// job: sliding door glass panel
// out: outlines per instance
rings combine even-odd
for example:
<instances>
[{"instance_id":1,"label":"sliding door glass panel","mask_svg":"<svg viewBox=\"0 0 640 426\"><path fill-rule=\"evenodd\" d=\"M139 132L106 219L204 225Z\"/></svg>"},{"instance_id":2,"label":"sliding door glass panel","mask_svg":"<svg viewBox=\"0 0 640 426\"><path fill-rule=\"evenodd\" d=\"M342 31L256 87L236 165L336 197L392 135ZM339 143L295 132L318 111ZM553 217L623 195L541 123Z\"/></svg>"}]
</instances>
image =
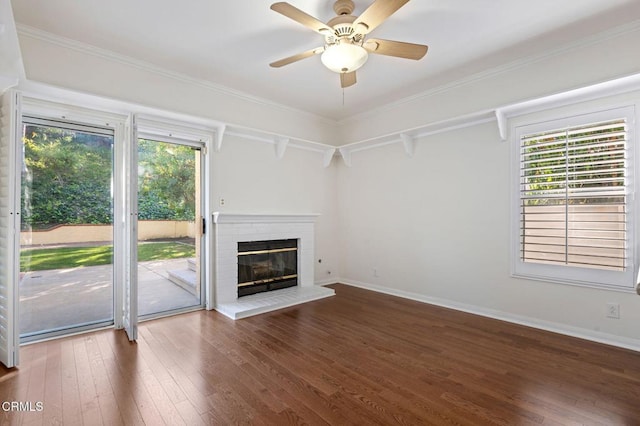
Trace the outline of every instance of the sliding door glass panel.
<instances>
[{"instance_id":1,"label":"sliding door glass panel","mask_svg":"<svg viewBox=\"0 0 640 426\"><path fill-rule=\"evenodd\" d=\"M21 170L21 214L20 251L20 334L23 341L113 324L113 147L114 139L113 130L27 117L23 117L23 150Z\"/></svg>"},{"instance_id":2,"label":"sliding door glass panel","mask_svg":"<svg viewBox=\"0 0 640 426\"><path fill-rule=\"evenodd\" d=\"M167 313L201 306L200 243L201 239L200 166L200 149L190 146L167 142L144 139L138 139L138 148L138 314L141 318L163 315Z\"/></svg>"}]
</instances>

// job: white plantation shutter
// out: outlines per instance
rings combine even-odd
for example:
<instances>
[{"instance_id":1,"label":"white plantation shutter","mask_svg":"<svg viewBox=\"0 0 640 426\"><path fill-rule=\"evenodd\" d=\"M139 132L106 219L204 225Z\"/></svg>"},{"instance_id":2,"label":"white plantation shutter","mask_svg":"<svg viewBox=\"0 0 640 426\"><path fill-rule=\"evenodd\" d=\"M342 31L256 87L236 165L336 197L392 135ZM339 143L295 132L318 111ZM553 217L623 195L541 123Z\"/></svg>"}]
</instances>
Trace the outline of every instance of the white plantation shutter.
<instances>
[{"instance_id":1,"label":"white plantation shutter","mask_svg":"<svg viewBox=\"0 0 640 426\"><path fill-rule=\"evenodd\" d=\"M631 217L632 161L630 137L634 110L627 108L579 117L577 125L567 119L562 127L529 126L518 132L519 170L518 205L518 263L533 265L552 265L542 274L553 279L557 266L582 269L580 281L591 281L595 284L633 286L630 277L634 269ZM559 278L572 279L572 273L564 271ZM520 270L536 271L523 265Z\"/></svg>"},{"instance_id":2,"label":"white plantation shutter","mask_svg":"<svg viewBox=\"0 0 640 426\"><path fill-rule=\"evenodd\" d=\"M137 176L137 146L138 130L135 116L130 116L131 125L125 158L125 171L128 190L126 191L125 230L126 250L125 248L126 266L125 284L123 291L123 327L130 341L137 341L138 329L138 263L137 254L138 232L138 217L137 194L138 180L132 176Z\"/></svg>"},{"instance_id":3,"label":"white plantation shutter","mask_svg":"<svg viewBox=\"0 0 640 426\"><path fill-rule=\"evenodd\" d=\"M16 258L17 244L15 236L16 218L18 212L13 208L17 205L15 201L16 184L15 179L16 150L20 117L20 94L10 90L3 94L0 104L0 362L7 367L15 367L18 363L19 331L17 320L17 287L14 283L18 281L18 271Z\"/></svg>"}]
</instances>

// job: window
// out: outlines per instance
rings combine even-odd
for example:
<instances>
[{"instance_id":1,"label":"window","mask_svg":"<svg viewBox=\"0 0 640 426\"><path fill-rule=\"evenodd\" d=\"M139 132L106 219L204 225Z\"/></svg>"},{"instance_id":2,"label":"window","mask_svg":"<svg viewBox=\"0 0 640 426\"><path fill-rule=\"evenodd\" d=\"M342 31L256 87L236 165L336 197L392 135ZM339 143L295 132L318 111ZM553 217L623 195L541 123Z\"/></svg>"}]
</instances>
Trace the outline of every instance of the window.
<instances>
[{"instance_id":1,"label":"window","mask_svg":"<svg viewBox=\"0 0 640 426\"><path fill-rule=\"evenodd\" d=\"M634 115L632 108L621 108L552 121L517 127L516 132L518 173L517 178L517 225L514 230L517 242L514 254L514 274L527 277L607 287L633 288L634 266L632 200L633 159L630 138Z\"/></svg>"}]
</instances>

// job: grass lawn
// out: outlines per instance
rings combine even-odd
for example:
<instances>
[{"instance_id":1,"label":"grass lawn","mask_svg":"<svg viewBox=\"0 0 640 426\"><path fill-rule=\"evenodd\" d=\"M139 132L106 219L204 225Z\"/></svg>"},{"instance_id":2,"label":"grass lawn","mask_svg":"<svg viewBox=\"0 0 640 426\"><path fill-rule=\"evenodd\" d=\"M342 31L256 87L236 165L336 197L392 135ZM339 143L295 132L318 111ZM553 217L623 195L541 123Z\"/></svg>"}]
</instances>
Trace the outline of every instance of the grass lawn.
<instances>
[{"instance_id":1,"label":"grass lawn","mask_svg":"<svg viewBox=\"0 0 640 426\"><path fill-rule=\"evenodd\" d=\"M21 251L20 260L20 271L27 271L47 270L112 264L113 245L104 246L48 248L42 249L25 249ZM195 246L174 242L150 242L138 244L138 261L144 261L170 259L195 257Z\"/></svg>"}]
</instances>

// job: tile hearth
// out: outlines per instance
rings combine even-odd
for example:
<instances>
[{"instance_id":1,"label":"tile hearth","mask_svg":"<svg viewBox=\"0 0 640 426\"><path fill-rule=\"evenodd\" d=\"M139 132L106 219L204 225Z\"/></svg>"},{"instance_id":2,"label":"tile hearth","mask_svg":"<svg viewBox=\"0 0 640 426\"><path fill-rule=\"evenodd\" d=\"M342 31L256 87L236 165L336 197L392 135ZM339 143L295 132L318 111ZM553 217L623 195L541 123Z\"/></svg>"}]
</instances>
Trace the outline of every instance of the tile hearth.
<instances>
[{"instance_id":1,"label":"tile hearth","mask_svg":"<svg viewBox=\"0 0 640 426\"><path fill-rule=\"evenodd\" d=\"M242 297L233 302L215 304L217 311L234 320L296 305L335 295L335 290L319 286L307 287L296 286L284 289Z\"/></svg>"}]
</instances>

